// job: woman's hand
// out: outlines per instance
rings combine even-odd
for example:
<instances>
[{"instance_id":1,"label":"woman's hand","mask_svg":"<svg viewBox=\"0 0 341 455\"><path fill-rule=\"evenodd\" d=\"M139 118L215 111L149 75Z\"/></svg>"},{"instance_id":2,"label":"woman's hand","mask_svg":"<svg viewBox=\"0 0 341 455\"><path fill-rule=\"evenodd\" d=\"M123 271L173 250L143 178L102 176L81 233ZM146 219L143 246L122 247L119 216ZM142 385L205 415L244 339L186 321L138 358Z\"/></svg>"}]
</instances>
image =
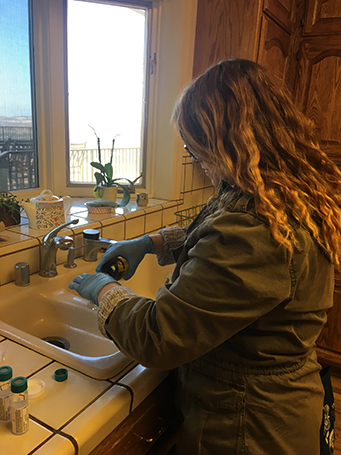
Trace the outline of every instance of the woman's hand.
<instances>
[{"instance_id":1,"label":"woman's hand","mask_svg":"<svg viewBox=\"0 0 341 455\"><path fill-rule=\"evenodd\" d=\"M97 304L98 304L98 296L103 287L109 284L121 285L118 282L108 275L103 273L89 274L84 273L73 278L73 282L69 284L69 288L76 291L79 295Z\"/></svg>"},{"instance_id":2,"label":"woman's hand","mask_svg":"<svg viewBox=\"0 0 341 455\"><path fill-rule=\"evenodd\" d=\"M110 245L106 251L103 255L97 267L96 268L96 272L100 272L104 264L110 260L120 256L127 260L129 264L127 271L124 278L126 280L130 279L134 274L138 266L143 259L146 253L150 253L150 254L154 253L154 245L151 239L147 233L143 237L136 239L124 241L119 241L114 244Z\"/></svg>"}]
</instances>

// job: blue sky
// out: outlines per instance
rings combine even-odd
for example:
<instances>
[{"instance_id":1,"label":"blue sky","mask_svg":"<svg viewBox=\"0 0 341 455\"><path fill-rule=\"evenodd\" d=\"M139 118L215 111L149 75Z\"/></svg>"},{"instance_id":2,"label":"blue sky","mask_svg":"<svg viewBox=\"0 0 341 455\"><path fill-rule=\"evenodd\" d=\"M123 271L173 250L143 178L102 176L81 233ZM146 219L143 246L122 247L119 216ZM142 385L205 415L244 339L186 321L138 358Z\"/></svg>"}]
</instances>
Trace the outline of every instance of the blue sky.
<instances>
[{"instance_id":1,"label":"blue sky","mask_svg":"<svg viewBox=\"0 0 341 455\"><path fill-rule=\"evenodd\" d=\"M28 24L28 0L0 0L0 116L31 116L30 79L29 53L28 38L29 31Z\"/></svg>"}]
</instances>

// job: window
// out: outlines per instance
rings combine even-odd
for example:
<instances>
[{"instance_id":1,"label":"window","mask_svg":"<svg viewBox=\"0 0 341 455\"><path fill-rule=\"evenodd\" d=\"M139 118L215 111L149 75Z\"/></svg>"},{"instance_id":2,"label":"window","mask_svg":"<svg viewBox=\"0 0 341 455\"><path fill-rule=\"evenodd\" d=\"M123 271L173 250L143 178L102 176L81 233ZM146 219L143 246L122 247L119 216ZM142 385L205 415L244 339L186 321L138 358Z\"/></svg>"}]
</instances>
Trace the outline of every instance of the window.
<instances>
[{"instance_id":1,"label":"window","mask_svg":"<svg viewBox=\"0 0 341 455\"><path fill-rule=\"evenodd\" d=\"M9 191L33 188L38 187L38 175L36 145L35 113L34 112L31 58L30 12L28 0L0 0L0 44L1 48L0 61L0 191Z\"/></svg>"},{"instance_id":2,"label":"window","mask_svg":"<svg viewBox=\"0 0 341 455\"><path fill-rule=\"evenodd\" d=\"M146 67L147 55L148 7L118 4L114 1L104 3L88 1L68 0L67 43L69 138L69 168L70 184L78 184L94 182L94 170L89 163L93 161L100 161L103 165L110 161L113 165L115 177L121 177L142 182L143 154L146 126L144 121L145 117L147 82Z\"/></svg>"},{"instance_id":3,"label":"window","mask_svg":"<svg viewBox=\"0 0 341 455\"><path fill-rule=\"evenodd\" d=\"M12 20L19 21L24 4L26 11L26 49L28 58L25 74L32 75L33 84L29 80L27 100L28 112L14 114L31 118L33 153L34 157L30 162L31 167L32 189L28 189L29 184L25 181L24 189L19 191L19 197L32 197L38 195L43 188L48 188L58 195L68 195L72 197L93 197L93 183L81 183L75 174L71 179L69 150L71 142L77 150L97 139L94 131L88 126L89 139L78 138L72 122L73 103L72 92L68 97L67 20L68 0L0 0L0 40L2 48L0 55L1 90L0 97L0 109L8 108L8 102L14 97L8 95L14 82L9 78L3 80L4 52L8 38L12 36L14 41L19 39L19 22L9 23L7 11L12 11ZM140 143L142 152L139 163L143 178L142 185L151 197L163 199L178 199L181 182L182 143L178 141L169 120L178 94L190 79L192 75L197 0L119 0L92 0L88 2L98 7L129 7L136 15L140 14L144 21L144 35L137 47L144 48L143 86L135 84L134 89L139 88L140 103L136 109L141 118ZM109 157L113 137L116 149L129 148L123 142L127 133L119 128L108 128L109 139L105 140L100 124L93 120L86 120L95 130L101 142L101 149L109 144ZM106 71L91 59L77 67L77 77L80 82L85 73ZM0 182L8 181L6 166L4 171L0 166ZM131 64L126 70L127 75L135 74L135 65ZM17 62L19 55L14 49L10 57ZM34 54L30 52L27 42L31 38ZM119 176L128 176L128 171L123 169ZM35 68L29 66L30 56ZM14 80L18 81L19 71ZM35 94L33 103L31 93ZM18 45L22 51L24 45ZM87 91L83 97L89 97ZM93 158L97 158L97 149ZM112 52L105 43L105 48ZM76 3L87 3L83 0Z\"/></svg>"}]
</instances>

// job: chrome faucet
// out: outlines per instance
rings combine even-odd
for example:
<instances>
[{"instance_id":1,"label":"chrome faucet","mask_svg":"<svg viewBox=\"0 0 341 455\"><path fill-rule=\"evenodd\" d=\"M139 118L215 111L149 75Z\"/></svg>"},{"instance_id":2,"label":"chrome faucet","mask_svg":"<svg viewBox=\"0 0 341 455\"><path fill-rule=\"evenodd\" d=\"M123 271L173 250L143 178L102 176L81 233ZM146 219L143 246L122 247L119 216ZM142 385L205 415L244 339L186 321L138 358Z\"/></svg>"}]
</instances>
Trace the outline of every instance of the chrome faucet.
<instances>
[{"instance_id":1,"label":"chrome faucet","mask_svg":"<svg viewBox=\"0 0 341 455\"><path fill-rule=\"evenodd\" d=\"M45 277L52 277L57 275L56 264L56 255L58 249L67 250L74 245L74 239L69 236L57 236L58 233L64 228L72 224L76 224L80 221L76 218L75 220L65 223L55 228L45 235L43 239L41 247L40 266L40 270L39 275Z\"/></svg>"},{"instance_id":2,"label":"chrome faucet","mask_svg":"<svg viewBox=\"0 0 341 455\"><path fill-rule=\"evenodd\" d=\"M84 229L83 232L83 238L84 242L82 245L75 247L71 245L68 251L67 261L63 266L67 268L73 268L78 266L75 262L75 254L78 249L84 248L84 252L83 257L84 261L91 262L97 261L97 254L101 249L106 250L110 244L116 243L115 240L100 238L100 231L95 229Z\"/></svg>"},{"instance_id":3,"label":"chrome faucet","mask_svg":"<svg viewBox=\"0 0 341 455\"><path fill-rule=\"evenodd\" d=\"M95 229L87 229L83 231L84 247L84 260L89 262L93 262L97 261L97 254L99 250L103 249L107 249L110 244L116 243L116 240L104 239L99 236L100 232Z\"/></svg>"}]
</instances>

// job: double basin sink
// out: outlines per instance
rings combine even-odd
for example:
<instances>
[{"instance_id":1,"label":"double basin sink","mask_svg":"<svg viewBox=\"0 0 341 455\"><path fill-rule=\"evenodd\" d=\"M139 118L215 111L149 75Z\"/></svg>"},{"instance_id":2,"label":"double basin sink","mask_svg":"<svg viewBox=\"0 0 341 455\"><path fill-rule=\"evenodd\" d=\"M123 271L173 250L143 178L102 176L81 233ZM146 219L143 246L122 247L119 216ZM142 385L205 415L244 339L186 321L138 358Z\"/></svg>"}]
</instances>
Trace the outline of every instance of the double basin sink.
<instances>
[{"instance_id":1,"label":"double basin sink","mask_svg":"<svg viewBox=\"0 0 341 455\"><path fill-rule=\"evenodd\" d=\"M85 273L94 273L97 263L87 262L80 258L76 260L77 268L67 269L61 265L57 267L58 275L51 278L44 278L37 274L31 275L31 284L26 287L19 287L12 283L0 287L0 334L58 362L75 369L95 379L118 379L126 369L135 364L134 360L121 353L112 341L102 336L97 325L97 311L91 303L67 287L75 276ZM134 276L128 281L122 281L122 284L128 286L139 295L154 299L158 289L172 272L173 266L159 267L155 255L147 255L139 266Z\"/></svg>"}]
</instances>

